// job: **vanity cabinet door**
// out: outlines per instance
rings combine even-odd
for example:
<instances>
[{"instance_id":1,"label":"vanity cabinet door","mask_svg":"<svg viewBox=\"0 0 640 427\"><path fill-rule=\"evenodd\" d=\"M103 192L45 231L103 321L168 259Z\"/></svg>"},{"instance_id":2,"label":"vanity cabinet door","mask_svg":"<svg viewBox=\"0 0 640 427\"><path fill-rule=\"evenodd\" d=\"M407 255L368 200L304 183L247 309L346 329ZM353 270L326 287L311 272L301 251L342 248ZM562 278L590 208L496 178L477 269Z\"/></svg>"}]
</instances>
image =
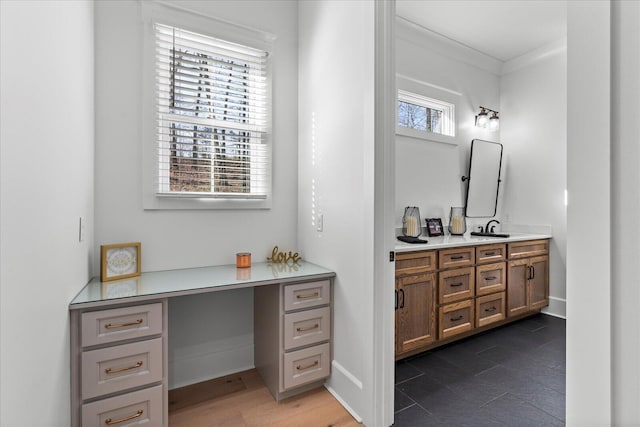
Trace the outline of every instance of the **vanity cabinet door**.
<instances>
[{"instance_id":1,"label":"vanity cabinet door","mask_svg":"<svg viewBox=\"0 0 640 427\"><path fill-rule=\"evenodd\" d=\"M549 285L548 280L549 276L548 271L549 259L548 255L539 257L532 258L529 263L531 270L529 282L529 295L530 309L538 309L547 306L549 302Z\"/></svg>"},{"instance_id":2,"label":"vanity cabinet door","mask_svg":"<svg viewBox=\"0 0 640 427\"><path fill-rule=\"evenodd\" d=\"M529 276L529 271L528 260L525 259L521 260L509 261L508 266L507 304L507 316L514 316L528 311L528 293L527 284Z\"/></svg>"},{"instance_id":3,"label":"vanity cabinet door","mask_svg":"<svg viewBox=\"0 0 640 427\"><path fill-rule=\"evenodd\" d=\"M396 278L396 296L397 300L396 319L396 356L417 349L434 341L436 337L435 308L435 275L431 273Z\"/></svg>"}]
</instances>

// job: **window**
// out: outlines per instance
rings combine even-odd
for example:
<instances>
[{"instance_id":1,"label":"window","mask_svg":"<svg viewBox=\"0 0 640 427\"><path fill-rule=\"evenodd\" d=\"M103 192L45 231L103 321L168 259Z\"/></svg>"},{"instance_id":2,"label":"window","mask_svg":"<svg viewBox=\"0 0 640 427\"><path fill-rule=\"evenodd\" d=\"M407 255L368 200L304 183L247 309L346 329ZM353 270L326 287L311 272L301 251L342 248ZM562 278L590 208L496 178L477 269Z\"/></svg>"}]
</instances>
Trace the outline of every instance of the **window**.
<instances>
[{"instance_id":1,"label":"window","mask_svg":"<svg viewBox=\"0 0 640 427\"><path fill-rule=\"evenodd\" d=\"M427 133L425 132L450 136L455 136L455 128L454 105L446 102L429 98L402 90L398 90L397 125L398 133L404 134L410 136L416 136L421 137L420 133Z\"/></svg>"},{"instance_id":2,"label":"window","mask_svg":"<svg viewBox=\"0 0 640 427\"><path fill-rule=\"evenodd\" d=\"M270 192L271 178L271 153L268 138L270 110L268 93L267 52L174 27L156 23L154 27L155 39L157 169L156 196L165 197L228 199L266 199Z\"/></svg>"}]
</instances>

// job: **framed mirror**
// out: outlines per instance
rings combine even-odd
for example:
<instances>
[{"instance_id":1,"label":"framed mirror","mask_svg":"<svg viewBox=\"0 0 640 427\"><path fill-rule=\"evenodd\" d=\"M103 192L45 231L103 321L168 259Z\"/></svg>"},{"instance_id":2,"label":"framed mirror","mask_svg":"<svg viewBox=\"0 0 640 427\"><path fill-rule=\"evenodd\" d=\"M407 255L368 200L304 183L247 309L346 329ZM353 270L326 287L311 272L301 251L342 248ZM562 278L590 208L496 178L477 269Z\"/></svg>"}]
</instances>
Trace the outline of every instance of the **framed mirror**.
<instances>
[{"instance_id":1,"label":"framed mirror","mask_svg":"<svg viewBox=\"0 0 640 427\"><path fill-rule=\"evenodd\" d=\"M501 166L503 148L502 144L478 139L473 139L471 145L469 167L468 175L462 179L467 181L467 189L465 207L465 213L466 217L475 218L482 218L493 217L496 213L500 180Z\"/></svg>"}]
</instances>

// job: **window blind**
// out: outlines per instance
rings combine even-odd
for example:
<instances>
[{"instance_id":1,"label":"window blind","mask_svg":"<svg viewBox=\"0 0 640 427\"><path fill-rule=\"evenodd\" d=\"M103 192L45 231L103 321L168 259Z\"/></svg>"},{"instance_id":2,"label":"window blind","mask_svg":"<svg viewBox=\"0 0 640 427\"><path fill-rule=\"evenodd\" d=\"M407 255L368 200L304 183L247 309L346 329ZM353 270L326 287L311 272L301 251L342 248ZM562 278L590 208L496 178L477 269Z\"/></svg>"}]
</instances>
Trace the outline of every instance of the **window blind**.
<instances>
[{"instance_id":1,"label":"window blind","mask_svg":"<svg viewBox=\"0 0 640 427\"><path fill-rule=\"evenodd\" d=\"M156 44L156 67L158 170L157 194L163 196L230 198L266 198L269 191L271 167L270 150L267 138L270 109L268 95L267 52L161 24L155 24Z\"/></svg>"}]
</instances>

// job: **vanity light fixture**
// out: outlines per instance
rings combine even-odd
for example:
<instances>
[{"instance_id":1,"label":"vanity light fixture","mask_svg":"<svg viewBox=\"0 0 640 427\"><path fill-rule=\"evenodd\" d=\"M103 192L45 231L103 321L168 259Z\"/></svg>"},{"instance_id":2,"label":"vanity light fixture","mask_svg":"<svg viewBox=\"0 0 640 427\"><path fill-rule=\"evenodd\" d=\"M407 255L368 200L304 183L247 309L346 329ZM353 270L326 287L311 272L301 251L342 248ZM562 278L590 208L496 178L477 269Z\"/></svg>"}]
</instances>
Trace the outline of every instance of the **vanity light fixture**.
<instances>
[{"instance_id":1,"label":"vanity light fixture","mask_svg":"<svg viewBox=\"0 0 640 427\"><path fill-rule=\"evenodd\" d=\"M499 120L498 111L492 110L486 107L480 106L480 112L476 115L475 122L476 127L487 128L491 130L497 130L499 127ZM489 112L492 112L491 116L489 116Z\"/></svg>"}]
</instances>

